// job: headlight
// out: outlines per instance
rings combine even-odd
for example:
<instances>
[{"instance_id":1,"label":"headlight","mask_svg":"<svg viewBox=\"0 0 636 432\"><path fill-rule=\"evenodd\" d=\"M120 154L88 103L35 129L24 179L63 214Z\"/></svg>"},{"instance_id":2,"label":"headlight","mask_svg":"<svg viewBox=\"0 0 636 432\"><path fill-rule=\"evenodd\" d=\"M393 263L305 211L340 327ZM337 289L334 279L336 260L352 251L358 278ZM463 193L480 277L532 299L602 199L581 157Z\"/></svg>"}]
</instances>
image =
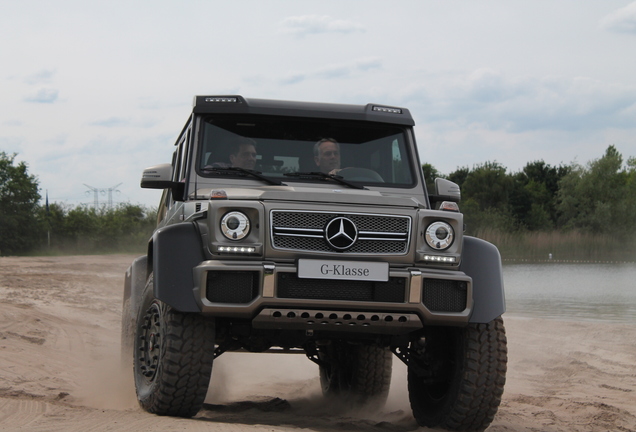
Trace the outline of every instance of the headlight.
<instances>
[{"instance_id":1,"label":"headlight","mask_svg":"<svg viewBox=\"0 0 636 432\"><path fill-rule=\"evenodd\" d=\"M232 240L240 240L246 237L250 231L250 222L248 217L243 213L236 211L232 211L223 216L221 223L221 231L226 238Z\"/></svg>"},{"instance_id":2,"label":"headlight","mask_svg":"<svg viewBox=\"0 0 636 432\"><path fill-rule=\"evenodd\" d=\"M448 223L441 221L437 221L432 223L427 227L424 235L427 243L430 247L436 250L444 250L448 248L452 245L454 238L454 232L452 227Z\"/></svg>"}]
</instances>

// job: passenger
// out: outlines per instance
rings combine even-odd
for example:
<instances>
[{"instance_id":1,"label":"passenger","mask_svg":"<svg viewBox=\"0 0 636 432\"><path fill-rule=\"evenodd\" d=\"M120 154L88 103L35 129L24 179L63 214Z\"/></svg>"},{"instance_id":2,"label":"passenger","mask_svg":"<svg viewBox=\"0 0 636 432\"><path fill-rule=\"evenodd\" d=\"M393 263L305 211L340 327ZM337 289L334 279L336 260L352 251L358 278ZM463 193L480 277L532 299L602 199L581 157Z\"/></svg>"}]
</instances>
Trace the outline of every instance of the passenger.
<instances>
[{"instance_id":1,"label":"passenger","mask_svg":"<svg viewBox=\"0 0 636 432\"><path fill-rule=\"evenodd\" d=\"M313 153L314 151L314 160L319 170L324 173L332 174L336 174L341 170L340 167L341 162L340 157L340 148L339 143L334 139L330 138L326 138L318 141L314 146Z\"/></svg>"}]
</instances>

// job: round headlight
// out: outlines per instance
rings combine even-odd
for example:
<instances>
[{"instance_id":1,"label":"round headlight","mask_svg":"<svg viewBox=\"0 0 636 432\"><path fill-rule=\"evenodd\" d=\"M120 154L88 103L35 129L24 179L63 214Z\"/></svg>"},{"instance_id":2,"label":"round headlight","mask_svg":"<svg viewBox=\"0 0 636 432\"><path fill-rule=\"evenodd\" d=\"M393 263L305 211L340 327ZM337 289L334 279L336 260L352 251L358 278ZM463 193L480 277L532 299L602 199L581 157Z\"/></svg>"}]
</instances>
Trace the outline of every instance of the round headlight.
<instances>
[{"instance_id":1,"label":"round headlight","mask_svg":"<svg viewBox=\"0 0 636 432\"><path fill-rule=\"evenodd\" d=\"M432 223L427 227L424 235L427 243L430 247L436 250L444 250L448 248L452 245L454 238L454 232L452 227L448 223L441 221L437 221Z\"/></svg>"},{"instance_id":2,"label":"round headlight","mask_svg":"<svg viewBox=\"0 0 636 432\"><path fill-rule=\"evenodd\" d=\"M249 234L250 228L250 222L248 217L243 213L236 211L232 211L223 216L221 223L221 231L225 237L231 240L240 240L244 238Z\"/></svg>"}]
</instances>

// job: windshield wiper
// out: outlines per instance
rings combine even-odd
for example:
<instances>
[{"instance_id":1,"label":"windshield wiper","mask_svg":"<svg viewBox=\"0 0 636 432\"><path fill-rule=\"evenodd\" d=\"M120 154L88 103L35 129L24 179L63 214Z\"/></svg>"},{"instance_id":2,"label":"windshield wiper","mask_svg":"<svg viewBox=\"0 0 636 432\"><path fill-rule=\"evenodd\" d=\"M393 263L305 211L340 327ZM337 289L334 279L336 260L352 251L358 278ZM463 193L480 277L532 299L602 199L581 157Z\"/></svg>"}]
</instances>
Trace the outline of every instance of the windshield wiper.
<instances>
[{"instance_id":1,"label":"windshield wiper","mask_svg":"<svg viewBox=\"0 0 636 432\"><path fill-rule=\"evenodd\" d=\"M321 172L294 172L292 173L285 173L284 176L303 178L313 179L317 178L324 179L330 179L347 186L356 189L361 189L366 190L367 188L363 186L357 185L345 180L342 176L334 175Z\"/></svg>"},{"instance_id":2,"label":"windshield wiper","mask_svg":"<svg viewBox=\"0 0 636 432\"><path fill-rule=\"evenodd\" d=\"M217 174L240 173L259 179L271 185L278 185L287 186L287 185L278 180L273 179L262 175L263 174L259 171L252 170L239 167L211 167L207 166L201 169L204 173Z\"/></svg>"}]
</instances>

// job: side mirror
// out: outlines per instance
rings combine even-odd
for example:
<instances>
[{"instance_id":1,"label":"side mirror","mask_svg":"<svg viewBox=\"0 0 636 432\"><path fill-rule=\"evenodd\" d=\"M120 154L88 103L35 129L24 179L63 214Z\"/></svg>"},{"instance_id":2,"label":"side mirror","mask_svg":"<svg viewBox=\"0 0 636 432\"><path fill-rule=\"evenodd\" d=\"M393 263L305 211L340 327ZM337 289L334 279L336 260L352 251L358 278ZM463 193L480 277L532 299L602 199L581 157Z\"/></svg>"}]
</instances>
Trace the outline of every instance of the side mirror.
<instances>
[{"instance_id":1,"label":"side mirror","mask_svg":"<svg viewBox=\"0 0 636 432\"><path fill-rule=\"evenodd\" d=\"M176 182L172 181L172 165L167 163L157 165L144 169L140 184L141 188L156 189L171 189L172 191L173 199L177 201L183 201L184 188L185 184L181 182Z\"/></svg>"},{"instance_id":2,"label":"side mirror","mask_svg":"<svg viewBox=\"0 0 636 432\"><path fill-rule=\"evenodd\" d=\"M144 169L141 180L140 188L159 189L172 188L172 165L166 163L157 165Z\"/></svg>"},{"instance_id":3,"label":"side mirror","mask_svg":"<svg viewBox=\"0 0 636 432\"><path fill-rule=\"evenodd\" d=\"M459 203L461 199L461 192L459 186L455 183L445 179L439 178L435 178L435 195L429 195L429 199L434 203L445 201L449 201Z\"/></svg>"}]
</instances>

